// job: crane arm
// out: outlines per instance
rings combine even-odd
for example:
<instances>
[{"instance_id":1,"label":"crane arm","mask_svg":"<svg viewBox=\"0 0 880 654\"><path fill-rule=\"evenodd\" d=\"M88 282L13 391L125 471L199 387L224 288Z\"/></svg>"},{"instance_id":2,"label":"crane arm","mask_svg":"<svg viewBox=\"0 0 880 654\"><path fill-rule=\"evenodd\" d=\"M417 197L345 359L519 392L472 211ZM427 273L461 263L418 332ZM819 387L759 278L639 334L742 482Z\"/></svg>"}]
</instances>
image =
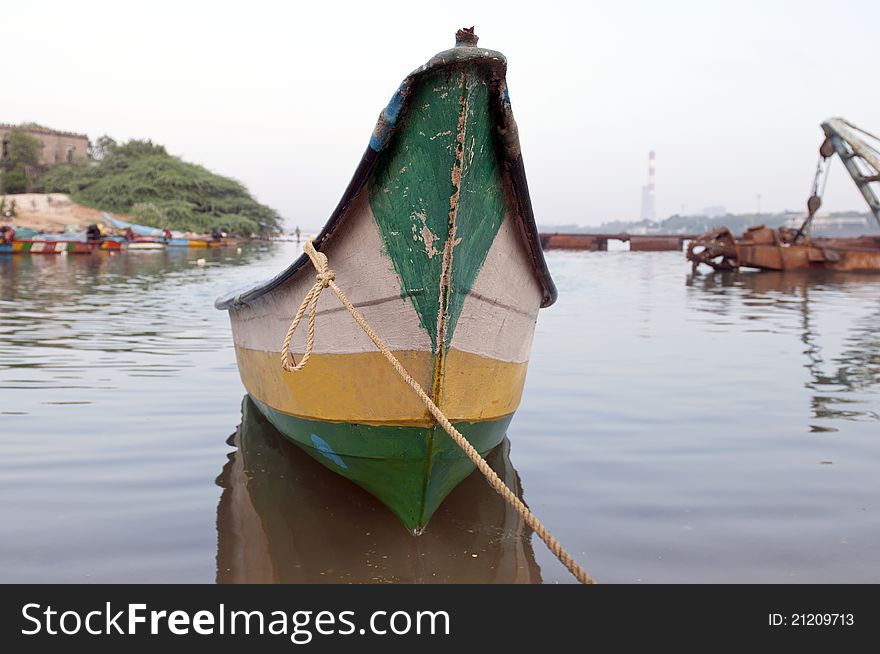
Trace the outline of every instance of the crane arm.
<instances>
[{"instance_id":1,"label":"crane arm","mask_svg":"<svg viewBox=\"0 0 880 654\"><path fill-rule=\"evenodd\" d=\"M865 139L866 136L875 143L880 144L880 139L841 118L833 118L826 121L821 125L826 137L820 149L820 157L814 182L812 194L807 203L808 214L798 231L795 240L804 235L812 222L816 212L821 205L821 198L828 171L828 159L836 153L843 163L864 198L878 224L880 223L880 149Z\"/></svg>"}]
</instances>

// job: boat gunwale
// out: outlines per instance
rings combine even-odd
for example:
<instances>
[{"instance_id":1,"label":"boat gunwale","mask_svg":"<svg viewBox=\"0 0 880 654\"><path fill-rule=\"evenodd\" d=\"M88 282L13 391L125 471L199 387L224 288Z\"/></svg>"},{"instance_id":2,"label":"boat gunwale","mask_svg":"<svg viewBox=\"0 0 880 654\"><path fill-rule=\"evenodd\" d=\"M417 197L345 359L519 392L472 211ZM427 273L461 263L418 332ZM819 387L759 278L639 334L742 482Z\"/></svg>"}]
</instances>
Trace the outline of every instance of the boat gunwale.
<instances>
[{"instance_id":1,"label":"boat gunwale","mask_svg":"<svg viewBox=\"0 0 880 654\"><path fill-rule=\"evenodd\" d=\"M505 81L507 62L502 53L477 47L457 47L439 53L404 79L388 106L381 113L372 138L342 196L330 217L314 240L315 247L320 250L321 246L343 223L350 205L366 184L387 144L395 134L400 124L397 118L408 110L408 91L416 83L429 74L466 65L484 65L488 67L495 82ZM532 268L542 288L541 309L551 305L557 300L557 290L545 260L531 202L516 126L510 109L502 106L507 98L505 90L505 98L495 94L495 114L499 119L495 128L504 133L504 138L497 134L498 144L496 150L505 164L505 170L509 178L515 207L511 207L527 250ZM217 298L213 306L220 310L229 310L241 307L284 284L310 262L304 252L285 269L273 277L241 290L237 290ZM374 145L381 138L378 150Z\"/></svg>"}]
</instances>

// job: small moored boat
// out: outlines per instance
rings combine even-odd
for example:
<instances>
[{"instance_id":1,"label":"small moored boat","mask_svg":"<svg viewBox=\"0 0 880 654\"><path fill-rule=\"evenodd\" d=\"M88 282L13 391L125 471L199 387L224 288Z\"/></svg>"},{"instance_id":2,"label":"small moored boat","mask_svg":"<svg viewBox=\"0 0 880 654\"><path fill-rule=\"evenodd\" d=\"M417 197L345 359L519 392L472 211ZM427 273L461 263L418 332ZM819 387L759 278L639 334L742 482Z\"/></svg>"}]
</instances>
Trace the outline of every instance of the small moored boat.
<instances>
[{"instance_id":1,"label":"small moored boat","mask_svg":"<svg viewBox=\"0 0 880 654\"><path fill-rule=\"evenodd\" d=\"M32 239L16 239L9 243L0 243L0 254L88 254L98 251L119 251L122 244L119 240L111 239L88 240L84 238L38 236Z\"/></svg>"},{"instance_id":2,"label":"small moored boat","mask_svg":"<svg viewBox=\"0 0 880 654\"><path fill-rule=\"evenodd\" d=\"M102 220L113 229L130 233L129 241L133 243L153 243L158 244L157 250L165 246L169 247L198 248L217 248L232 245L234 241L225 237L210 235L189 235L169 230L130 223L116 218L105 212L101 212ZM147 247L132 248L133 249L151 249Z\"/></svg>"},{"instance_id":3,"label":"small moored boat","mask_svg":"<svg viewBox=\"0 0 880 654\"><path fill-rule=\"evenodd\" d=\"M152 241L128 241L124 246L126 250L135 251L162 251L166 247L164 243Z\"/></svg>"},{"instance_id":4,"label":"small moored boat","mask_svg":"<svg viewBox=\"0 0 880 654\"><path fill-rule=\"evenodd\" d=\"M457 32L456 47L437 55L406 78L380 116L367 149L338 206L313 243L328 258L338 284L399 361L479 453L485 455L501 442L521 397L538 309L554 303L556 290L545 263L534 220L516 128L505 81L506 59L499 52L479 48L472 29ZM256 406L278 430L321 463L371 492L394 512L411 531L421 531L445 496L475 468L332 294L323 294L318 302L314 348L307 365L296 373L282 370L282 344L294 313L315 282L315 270L304 255L271 280L216 300L216 307L229 311L238 365L243 383ZM304 330L295 334L290 349L297 361L306 348Z\"/></svg>"}]
</instances>

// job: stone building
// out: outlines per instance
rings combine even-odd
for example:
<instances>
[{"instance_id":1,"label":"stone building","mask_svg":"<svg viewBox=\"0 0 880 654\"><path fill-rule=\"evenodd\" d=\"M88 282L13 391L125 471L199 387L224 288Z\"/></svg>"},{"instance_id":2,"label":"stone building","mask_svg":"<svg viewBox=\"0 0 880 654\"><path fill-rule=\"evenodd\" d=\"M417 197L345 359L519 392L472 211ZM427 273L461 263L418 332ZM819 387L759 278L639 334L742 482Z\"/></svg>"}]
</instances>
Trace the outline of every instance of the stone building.
<instances>
[{"instance_id":1,"label":"stone building","mask_svg":"<svg viewBox=\"0 0 880 654\"><path fill-rule=\"evenodd\" d=\"M39 153L39 166L48 168L60 163L87 160L89 155L89 141L86 135L54 130L35 125L20 125L0 124L0 162L7 157L8 136L11 131L17 127L23 130L41 142Z\"/></svg>"}]
</instances>

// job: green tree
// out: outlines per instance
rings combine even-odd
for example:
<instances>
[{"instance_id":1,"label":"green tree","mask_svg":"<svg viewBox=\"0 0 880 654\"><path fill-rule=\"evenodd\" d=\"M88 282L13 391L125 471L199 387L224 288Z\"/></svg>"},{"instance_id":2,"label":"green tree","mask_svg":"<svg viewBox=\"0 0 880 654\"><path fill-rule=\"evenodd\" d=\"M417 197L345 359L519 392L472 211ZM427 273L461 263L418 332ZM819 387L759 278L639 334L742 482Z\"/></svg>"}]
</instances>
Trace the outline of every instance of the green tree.
<instances>
[{"instance_id":1,"label":"green tree","mask_svg":"<svg viewBox=\"0 0 880 654\"><path fill-rule=\"evenodd\" d=\"M92 144L90 144L90 154L93 160L99 161L110 155L118 146L115 140L105 134L100 137Z\"/></svg>"},{"instance_id":2,"label":"green tree","mask_svg":"<svg viewBox=\"0 0 880 654\"><path fill-rule=\"evenodd\" d=\"M39 140L31 136L24 130L17 127L9 132L6 150L7 155L2 164L3 172L0 178L0 189L4 193L21 193L30 191L32 181L28 176L28 167L37 165L39 160L39 152L42 145Z\"/></svg>"},{"instance_id":3,"label":"green tree","mask_svg":"<svg viewBox=\"0 0 880 654\"><path fill-rule=\"evenodd\" d=\"M26 174L24 164L17 164L14 166L6 169L0 176L0 180L2 188L2 192L6 194L24 193L29 190L29 180Z\"/></svg>"},{"instance_id":4,"label":"green tree","mask_svg":"<svg viewBox=\"0 0 880 654\"><path fill-rule=\"evenodd\" d=\"M128 157L135 158L156 155L160 155L167 156L168 154L164 146L158 144L154 144L151 140L141 140L133 139L122 145L117 145L114 143L111 150L112 154L122 157Z\"/></svg>"},{"instance_id":5,"label":"green tree","mask_svg":"<svg viewBox=\"0 0 880 654\"><path fill-rule=\"evenodd\" d=\"M152 203L147 202L145 203L138 203L134 205L129 212L133 220L137 223L148 226L157 227L165 227L168 221L165 213Z\"/></svg>"},{"instance_id":6,"label":"green tree","mask_svg":"<svg viewBox=\"0 0 880 654\"><path fill-rule=\"evenodd\" d=\"M280 216L272 209L257 202L240 182L214 173L201 166L189 163L168 154L165 148L148 140L133 140L123 144L108 143L107 151L100 160L87 163L73 163L56 166L40 178L39 184L43 191L67 193L78 203L106 211L131 214L135 222L162 228L208 232L216 226L224 231L244 235L277 233L281 224Z\"/></svg>"},{"instance_id":7,"label":"green tree","mask_svg":"<svg viewBox=\"0 0 880 654\"><path fill-rule=\"evenodd\" d=\"M7 161L11 167L19 164L30 165L37 166L39 159L39 152L42 145L39 140L31 136L24 130L17 127L9 132L7 144Z\"/></svg>"}]
</instances>

